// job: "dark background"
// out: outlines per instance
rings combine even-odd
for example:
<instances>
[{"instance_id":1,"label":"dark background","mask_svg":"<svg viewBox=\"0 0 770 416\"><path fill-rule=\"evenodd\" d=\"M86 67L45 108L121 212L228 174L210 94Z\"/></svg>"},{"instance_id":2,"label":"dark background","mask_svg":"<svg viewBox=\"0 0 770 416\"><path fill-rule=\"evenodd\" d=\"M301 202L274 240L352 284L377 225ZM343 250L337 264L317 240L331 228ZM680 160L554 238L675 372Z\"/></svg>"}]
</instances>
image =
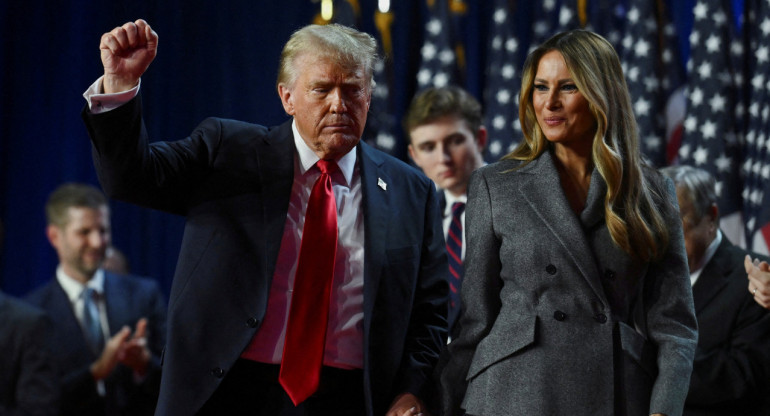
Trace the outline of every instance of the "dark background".
<instances>
[{"instance_id":1,"label":"dark background","mask_svg":"<svg viewBox=\"0 0 770 416\"><path fill-rule=\"evenodd\" d=\"M85 1L55 1L13 0L0 3L0 34L2 38L0 99L0 216L5 226L4 243L0 260L0 290L20 296L53 277L57 259L44 234L45 226L43 206L50 191L65 181L77 181L98 184L91 159L90 144L80 114L84 104L83 91L102 74L98 45L102 34L127 21L145 18L159 34L159 54L141 81L148 132L153 139L173 140L185 137L206 116L218 116L274 125L287 120L275 90L276 67L281 48L293 31L313 21L321 5L310 0L158 1L135 0ZM134 273L157 278L168 294L183 230L183 218L112 201L113 244L126 253ZM416 87L415 75L419 64L426 8L423 0L394 0L390 10L394 14L391 95L393 115L400 120ZM484 78L484 62L492 1L468 0L462 35L468 59L464 86L481 100ZM692 24L693 0L669 0L684 54ZM373 17L377 5L375 0L360 0L360 29L376 34ZM404 156L403 145L394 154Z\"/></svg>"}]
</instances>

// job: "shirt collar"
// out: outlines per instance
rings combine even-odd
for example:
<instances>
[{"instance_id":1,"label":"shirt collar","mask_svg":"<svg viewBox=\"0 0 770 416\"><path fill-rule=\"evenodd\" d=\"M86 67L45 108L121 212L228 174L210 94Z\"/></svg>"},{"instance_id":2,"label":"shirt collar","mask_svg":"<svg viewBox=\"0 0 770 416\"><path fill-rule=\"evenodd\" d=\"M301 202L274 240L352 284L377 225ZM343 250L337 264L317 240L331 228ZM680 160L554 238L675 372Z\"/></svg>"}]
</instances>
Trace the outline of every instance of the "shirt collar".
<instances>
[{"instance_id":1,"label":"shirt collar","mask_svg":"<svg viewBox=\"0 0 770 416\"><path fill-rule=\"evenodd\" d=\"M104 273L102 269L98 269L89 281L85 285L76 280L65 273L60 264L57 268L56 274L57 280L65 292L71 302L75 302L82 296L82 292L88 287L94 289L97 293L102 294L104 293Z\"/></svg>"},{"instance_id":2,"label":"shirt collar","mask_svg":"<svg viewBox=\"0 0 770 416\"><path fill-rule=\"evenodd\" d=\"M691 283L694 285L703 269L705 265L709 263L716 251L722 240L722 235L721 230L717 229L716 235L715 237L706 249L703 258L701 262L694 271L691 271Z\"/></svg>"},{"instance_id":3,"label":"shirt collar","mask_svg":"<svg viewBox=\"0 0 770 416\"><path fill-rule=\"evenodd\" d=\"M444 211L444 216L449 216L452 212L452 207L454 203L459 202L463 203L467 203L467 193L460 196L456 196L450 192L443 190L445 198L446 204Z\"/></svg>"},{"instance_id":4,"label":"shirt collar","mask_svg":"<svg viewBox=\"0 0 770 416\"><path fill-rule=\"evenodd\" d=\"M292 121L293 138L299 159L300 174L303 175L316 164L316 162L320 159L306 143L298 131L296 125L296 121ZM356 151L355 147L336 162L343 175L347 186L351 184L356 161Z\"/></svg>"}]
</instances>

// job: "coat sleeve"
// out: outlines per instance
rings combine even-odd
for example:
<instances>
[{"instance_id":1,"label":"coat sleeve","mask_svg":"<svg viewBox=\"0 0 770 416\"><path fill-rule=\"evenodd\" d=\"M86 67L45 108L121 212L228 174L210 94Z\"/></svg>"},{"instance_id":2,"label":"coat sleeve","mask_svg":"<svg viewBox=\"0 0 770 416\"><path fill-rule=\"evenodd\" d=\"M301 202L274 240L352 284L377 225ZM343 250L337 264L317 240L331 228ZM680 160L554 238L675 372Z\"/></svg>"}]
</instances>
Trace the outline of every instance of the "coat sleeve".
<instances>
[{"instance_id":1,"label":"coat sleeve","mask_svg":"<svg viewBox=\"0 0 770 416\"><path fill-rule=\"evenodd\" d=\"M697 340L697 327L681 222L678 212L678 206L673 182L666 178L664 184L657 185L665 202L661 204L663 216L670 234L668 247L662 259L651 264L645 279L646 285L645 301L647 333L650 339L657 347L657 362L658 374L653 387L651 398L649 413L662 413L669 416L678 416L682 414L685 399L687 394Z\"/></svg>"},{"instance_id":2,"label":"coat sleeve","mask_svg":"<svg viewBox=\"0 0 770 416\"><path fill-rule=\"evenodd\" d=\"M451 342L446 353L450 355L443 361L447 363L440 374L441 394L441 404L444 415L462 415L461 405L467 388L466 376L478 343L490 332L501 307L499 295L502 287L500 253L500 242L495 234L492 213L491 199L485 177L481 171L476 171L472 176L469 186L468 199L466 207L466 234L467 244L463 282L461 292L461 298L463 314L460 320L460 332L458 338Z\"/></svg>"},{"instance_id":3,"label":"coat sleeve","mask_svg":"<svg viewBox=\"0 0 770 416\"><path fill-rule=\"evenodd\" d=\"M141 98L140 94L124 105L108 112L93 115L86 106L81 113L92 142L92 151L95 168L102 187L109 197L146 207L182 215L186 213L186 203L204 177L216 168L217 158L222 150L223 125L219 119L207 118L185 139L169 142L151 142L143 120Z\"/></svg>"}]
</instances>

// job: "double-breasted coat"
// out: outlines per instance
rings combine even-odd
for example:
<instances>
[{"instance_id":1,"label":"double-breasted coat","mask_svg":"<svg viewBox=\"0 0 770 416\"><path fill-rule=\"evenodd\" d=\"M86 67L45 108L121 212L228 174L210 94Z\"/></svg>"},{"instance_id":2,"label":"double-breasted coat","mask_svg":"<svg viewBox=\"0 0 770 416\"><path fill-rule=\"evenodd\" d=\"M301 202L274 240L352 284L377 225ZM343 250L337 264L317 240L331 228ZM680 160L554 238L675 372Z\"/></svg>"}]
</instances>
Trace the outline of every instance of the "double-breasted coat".
<instances>
[{"instance_id":1,"label":"double-breasted coat","mask_svg":"<svg viewBox=\"0 0 770 416\"><path fill-rule=\"evenodd\" d=\"M506 160L479 169L471 179L466 215L467 250L462 295L463 311L460 336L450 344L441 379L445 414L461 414L460 406L472 415L562 415L569 414L602 415L648 415L656 412L680 416L687 391L697 337L697 329L681 225L673 184L649 168L644 172L652 192L657 195L671 238L662 260L648 263L633 259L612 242L604 217L603 200L607 187L597 170L593 172L585 209L578 215L572 211L562 190L552 154L548 150L536 160L515 170L521 162Z\"/></svg>"}]
</instances>

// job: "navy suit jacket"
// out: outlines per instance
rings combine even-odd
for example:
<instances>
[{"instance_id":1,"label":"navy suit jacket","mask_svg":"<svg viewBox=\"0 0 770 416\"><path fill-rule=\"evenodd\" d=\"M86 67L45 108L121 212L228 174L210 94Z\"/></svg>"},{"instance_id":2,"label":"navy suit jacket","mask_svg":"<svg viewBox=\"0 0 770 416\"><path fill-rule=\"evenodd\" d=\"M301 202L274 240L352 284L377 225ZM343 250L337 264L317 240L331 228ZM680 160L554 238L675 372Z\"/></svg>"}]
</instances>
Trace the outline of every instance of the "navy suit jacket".
<instances>
[{"instance_id":1,"label":"navy suit jacket","mask_svg":"<svg viewBox=\"0 0 770 416\"><path fill-rule=\"evenodd\" d=\"M757 305L749 291L743 261L747 252L733 245L723 236L722 241L712 258L704 267L693 288L693 295L699 330L698 344L684 414L688 416L723 415L766 415L770 410L767 398L769 394L770 376L767 371L770 364L770 312Z\"/></svg>"},{"instance_id":2,"label":"navy suit jacket","mask_svg":"<svg viewBox=\"0 0 770 416\"><path fill-rule=\"evenodd\" d=\"M83 115L94 146L94 159L101 184L110 197L187 216L185 231L169 302L169 340L163 359L163 378L157 415L191 415L201 408L247 346L263 321L284 227L293 180L295 151L291 122L272 128L236 121L211 118L202 122L185 140L150 144L142 121L140 96L119 108L96 116L85 109ZM356 149L362 184L362 205L365 231L364 254L364 390L368 415L383 415L396 395L407 391L425 399L430 375L446 337L447 292L445 251L434 186L421 172L362 143Z\"/></svg>"},{"instance_id":3,"label":"navy suit jacket","mask_svg":"<svg viewBox=\"0 0 770 416\"><path fill-rule=\"evenodd\" d=\"M132 369L119 365L105 381L106 396L102 397L98 395L97 385L90 372L90 365L98 358L88 345L66 294L56 278L28 295L25 300L47 312L54 324L52 336L55 347L55 358L62 384L62 415L103 415L108 414L145 415L153 413L157 399L160 367L159 359L165 340L166 303L157 283L153 280L117 274L105 271L104 295L111 337L127 325L133 331L138 320L143 317L148 320L148 347L153 355L147 375L141 383L136 383Z\"/></svg>"},{"instance_id":4,"label":"navy suit jacket","mask_svg":"<svg viewBox=\"0 0 770 416\"><path fill-rule=\"evenodd\" d=\"M60 395L60 388L54 362L50 337L51 323L45 313L21 301L0 293L0 358L0 415L7 416L38 415L58 416L58 403Z\"/></svg>"}]
</instances>

